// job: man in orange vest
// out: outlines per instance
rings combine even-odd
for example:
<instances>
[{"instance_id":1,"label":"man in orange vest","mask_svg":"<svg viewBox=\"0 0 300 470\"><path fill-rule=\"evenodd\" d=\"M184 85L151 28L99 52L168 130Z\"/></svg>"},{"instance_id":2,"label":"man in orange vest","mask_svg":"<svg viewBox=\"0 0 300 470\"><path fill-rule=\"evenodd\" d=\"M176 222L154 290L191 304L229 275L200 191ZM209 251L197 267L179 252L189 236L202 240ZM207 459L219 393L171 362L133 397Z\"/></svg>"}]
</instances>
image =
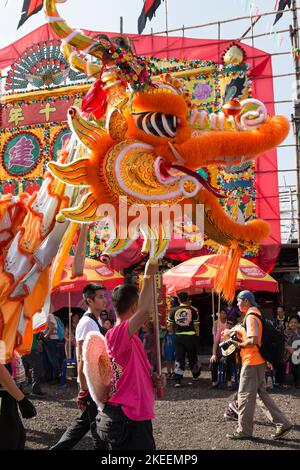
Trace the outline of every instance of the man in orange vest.
<instances>
[{"instance_id":1,"label":"man in orange vest","mask_svg":"<svg viewBox=\"0 0 300 470\"><path fill-rule=\"evenodd\" d=\"M262 322L255 316L250 313L254 313L261 316L261 313L255 300L254 294L250 291L245 290L240 292L237 298L238 302L237 304L243 316L243 323L234 328L238 332L241 342L234 341L235 346L240 349L242 364L238 394L238 427L236 432L226 435L231 439L248 439L252 437L254 416L257 394L269 412L268 415L275 426L276 424L276 432L272 435L273 439L279 439L288 433L293 427L291 423L279 409L266 390L266 382L265 377L266 361L261 355L259 349L262 343ZM225 338L229 336L232 330L224 330L221 335Z\"/></svg>"}]
</instances>

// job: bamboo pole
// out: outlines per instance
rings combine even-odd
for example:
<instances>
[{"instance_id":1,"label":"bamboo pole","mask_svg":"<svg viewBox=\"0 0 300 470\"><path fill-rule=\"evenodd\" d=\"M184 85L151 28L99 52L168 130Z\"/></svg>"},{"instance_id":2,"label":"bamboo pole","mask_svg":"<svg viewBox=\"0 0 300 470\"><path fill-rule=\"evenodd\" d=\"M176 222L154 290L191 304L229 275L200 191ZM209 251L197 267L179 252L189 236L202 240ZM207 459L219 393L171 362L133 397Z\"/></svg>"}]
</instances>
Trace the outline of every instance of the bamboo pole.
<instances>
[{"instance_id":1,"label":"bamboo pole","mask_svg":"<svg viewBox=\"0 0 300 470\"><path fill-rule=\"evenodd\" d=\"M294 54L294 61L296 77L296 92L297 94L295 102L295 116L291 116L294 122L294 136L296 147L296 159L297 181L297 205L298 217L293 220L297 220L298 230L298 245L300 242L300 151L299 144L300 122L300 94L299 90L300 76L300 66L298 58ZM290 26L290 36L292 45L295 50L299 50L299 32L297 10L297 4L296 0L292 0L293 12L293 26L294 27ZM298 248L298 269L300 274L300 248Z\"/></svg>"},{"instance_id":2,"label":"bamboo pole","mask_svg":"<svg viewBox=\"0 0 300 470\"><path fill-rule=\"evenodd\" d=\"M214 289L212 289L212 313L213 321L217 320L216 319L215 312L215 308L214 293Z\"/></svg>"},{"instance_id":3,"label":"bamboo pole","mask_svg":"<svg viewBox=\"0 0 300 470\"><path fill-rule=\"evenodd\" d=\"M197 29L205 27L214 26L218 24L218 21L213 22L185 27L185 30ZM249 15L241 17L240 17L223 20L222 21L223 24L228 23L245 20L245 19L249 19ZM260 14L260 17L268 16L273 15L275 15L280 12L272 10L272 11ZM292 11L299 10L300 10L300 7L295 8L282 10L279 10L284 14L286 14ZM167 31L170 33L177 32L182 30L182 28L177 28L173 29ZM164 31L160 31L152 34L156 35L163 34L166 32Z\"/></svg>"},{"instance_id":4,"label":"bamboo pole","mask_svg":"<svg viewBox=\"0 0 300 470\"><path fill-rule=\"evenodd\" d=\"M167 0L165 0L165 13L166 29L167 45L167 59L169 56L169 51L168 53L169 45L169 38L168 21L168 7Z\"/></svg>"},{"instance_id":5,"label":"bamboo pole","mask_svg":"<svg viewBox=\"0 0 300 470\"><path fill-rule=\"evenodd\" d=\"M158 308L157 299L157 276L161 276L160 272L153 276L152 279L153 303L154 314L153 315L153 320L155 336L156 348L156 357L157 373L160 378L162 371L161 361L160 340L159 316ZM156 388L157 397L162 398L164 394L164 388Z\"/></svg>"}]
</instances>

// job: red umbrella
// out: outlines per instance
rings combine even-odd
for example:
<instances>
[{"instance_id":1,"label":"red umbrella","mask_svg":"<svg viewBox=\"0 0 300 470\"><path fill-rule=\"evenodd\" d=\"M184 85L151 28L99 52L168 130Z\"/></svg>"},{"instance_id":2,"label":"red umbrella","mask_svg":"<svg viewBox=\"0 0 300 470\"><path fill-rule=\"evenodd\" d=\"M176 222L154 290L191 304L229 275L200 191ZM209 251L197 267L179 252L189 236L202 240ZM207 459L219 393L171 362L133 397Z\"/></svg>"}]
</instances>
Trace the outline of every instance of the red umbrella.
<instances>
[{"instance_id":1,"label":"red umbrella","mask_svg":"<svg viewBox=\"0 0 300 470\"><path fill-rule=\"evenodd\" d=\"M225 255L209 255L205 256L201 256L190 259L174 267L163 275L163 283L166 285L167 291L171 296L181 291L185 291L192 295L205 291L210 291L214 289L214 281L220 261L225 263L226 259ZM241 258L238 269L236 282L235 286L236 290L246 290L276 292L278 291L278 285L277 281L259 267L247 259Z\"/></svg>"}]
</instances>

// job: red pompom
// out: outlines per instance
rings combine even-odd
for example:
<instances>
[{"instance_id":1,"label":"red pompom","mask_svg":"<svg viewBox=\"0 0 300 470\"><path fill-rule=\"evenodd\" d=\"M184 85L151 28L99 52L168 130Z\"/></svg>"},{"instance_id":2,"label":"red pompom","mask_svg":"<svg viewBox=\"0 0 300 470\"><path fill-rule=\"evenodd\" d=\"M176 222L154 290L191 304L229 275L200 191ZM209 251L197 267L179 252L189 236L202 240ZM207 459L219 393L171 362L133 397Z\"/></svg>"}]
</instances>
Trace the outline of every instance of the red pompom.
<instances>
[{"instance_id":1,"label":"red pompom","mask_svg":"<svg viewBox=\"0 0 300 470\"><path fill-rule=\"evenodd\" d=\"M232 116L236 116L240 114L241 110L241 106L240 102L236 99L231 99L233 100L229 100L223 107L222 110L226 117Z\"/></svg>"},{"instance_id":2,"label":"red pompom","mask_svg":"<svg viewBox=\"0 0 300 470\"><path fill-rule=\"evenodd\" d=\"M86 113L93 114L96 119L100 119L104 115L106 111L108 98L106 92L103 88L104 84L100 78L96 81L83 100L82 105L82 111Z\"/></svg>"}]
</instances>

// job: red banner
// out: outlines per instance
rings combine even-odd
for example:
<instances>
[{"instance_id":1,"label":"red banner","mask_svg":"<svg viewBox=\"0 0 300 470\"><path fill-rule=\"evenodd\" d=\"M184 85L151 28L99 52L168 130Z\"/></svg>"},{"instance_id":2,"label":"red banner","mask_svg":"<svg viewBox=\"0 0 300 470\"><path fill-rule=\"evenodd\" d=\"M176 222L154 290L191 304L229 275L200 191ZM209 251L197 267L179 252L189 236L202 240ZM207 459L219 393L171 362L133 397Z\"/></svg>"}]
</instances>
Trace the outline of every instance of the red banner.
<instances>
[{"instance_id":1,"label":"red banner","mask_svg":"<svg viewBox=\"0 0 300 470\"><path fill-rule=\"evenodd\" d=\"M63 100L57 99L58 100L37 102L32 103L24 101L17 104L9 104L1 110L1 127L10 129L22 126L40 124L44 124L52 122L62 122L67 120L67 112L71 105L80 108L81 108L81 98L76 98L73 96L66 96Z\"/></svg>"}]
</instances>

